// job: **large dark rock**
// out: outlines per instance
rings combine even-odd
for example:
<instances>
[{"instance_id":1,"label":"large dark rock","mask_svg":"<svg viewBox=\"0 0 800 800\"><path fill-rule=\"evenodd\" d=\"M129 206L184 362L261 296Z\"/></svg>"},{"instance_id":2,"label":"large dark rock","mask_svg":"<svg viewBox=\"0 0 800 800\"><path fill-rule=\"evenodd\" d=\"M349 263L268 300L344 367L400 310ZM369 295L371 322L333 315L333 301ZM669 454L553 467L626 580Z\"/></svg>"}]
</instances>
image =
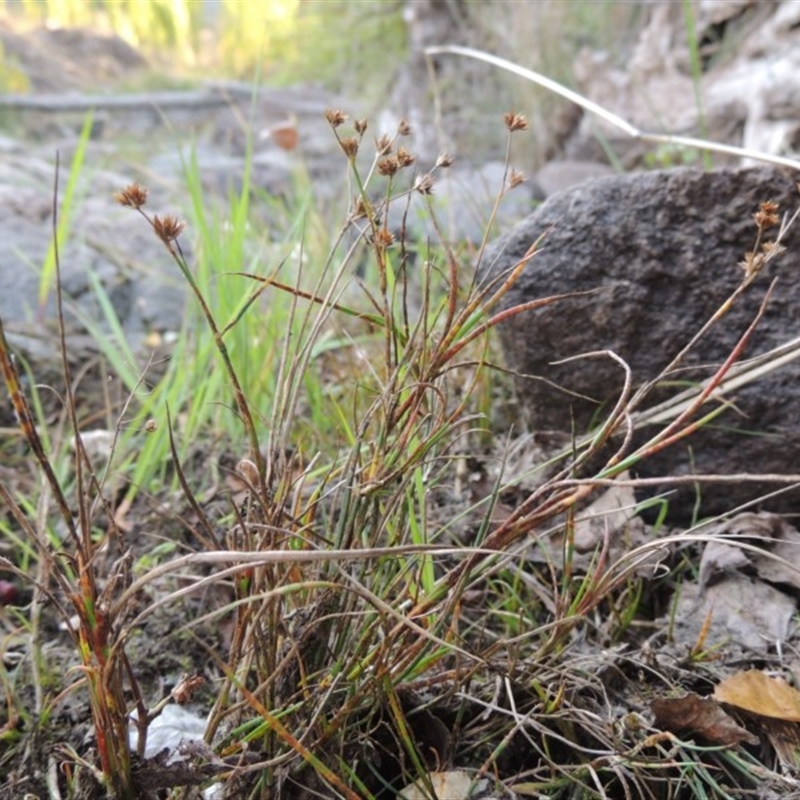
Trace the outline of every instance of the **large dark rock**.
<instances>
[{"instance_id":1,"label":"large dark rock","mask_svg":"<svg viewBox=\"0 0 800 800\"><path fill-rule=\"evenodd\" d=\"M589 351L611 349L629 363L637 384L654 379L737 287L744 275L740 262L756 241L754 214L762 201L775 200L783 212L792 212L800 200L792 175L764 168L705 172L681 169L603 178L552 197L510 233L495 242L485 256L480 270L495 275L517 262L536 239L548 230L543 246L508 297L506 305L578 290L598 289L595 294L571 299L511 319L501 330L510 368L546 379L519 381L535 429L584 432L612 406L622 385L622 370L610 358L588 358L555 367L552 362ZM799 473L800 460L800 362L799 358L734 393L735 404L715 424L639 467L640 476L698 473ZM766 312L744 354L748 358L800 336L800 227L795 226L783 240L788 250L763 273L685 360L685 369L671 376L674 381L699 381L727 357L756 314L772 276L779 280ZM702 509L705 514L723 512L776 486L744 484L703 486ZM768 509L800 512L800 492L765 503ZM689 489L671 502L670 512L687 517L695 500ZM639 441L655 432L650 428L638 434Z\"/></svg>"}]
</instances>

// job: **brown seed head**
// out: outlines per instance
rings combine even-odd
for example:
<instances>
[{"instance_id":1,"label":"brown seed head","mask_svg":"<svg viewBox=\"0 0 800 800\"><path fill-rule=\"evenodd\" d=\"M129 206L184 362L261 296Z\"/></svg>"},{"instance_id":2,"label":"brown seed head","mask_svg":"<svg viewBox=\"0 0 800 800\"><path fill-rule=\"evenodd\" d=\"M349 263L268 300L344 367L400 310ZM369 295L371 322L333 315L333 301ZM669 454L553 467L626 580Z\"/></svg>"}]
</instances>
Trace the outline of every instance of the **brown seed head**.
<instances>
[{"instance_id":1,"label":"brown seed head","mask_svg":"<svg viewBox=\"0 0 800 800\"><path fill-rule=\"evenodd\" d=\"M418 176L417 177L414 184L414 189L421 194L426 195L432 194L434 183L434 178L429 172Z\"/></svg>"},{"instance_id":2,"label":"brown seed head","mask_svg":"<svg viewBox=\"0 0 800 800\"><path fill-rule=\"evenodd\" d=\"M378 155L388 155L392 149L392 140L387 134L382 134L375 142Z\"/></svg>"},{"instance_id":3,"label":"brown seed head","mask_svg":"<svg viewBox=\"0 0 800 800\"><path fill-rule=\"evenodd\" d=\"M325 113L325 117L328 123L335 129L341 126L346 121L348 117L346 113L339 109L326 109Z\"/></svg>"},{"instance_id":4,"label":"brown seed head","mask_svg":"<svg viewBox=\"0 0 800 800\"><path fill-rule=\"evenodd\" d=\"M435 167L444 169L449 167L453 164L454 160L452 156L445 152L442 152L438 157L435 163Z\"/></svg>"},{"instance_id":5,"label":"brown seed head","mask_svg":"<svg viewBox=\"0 0 800 800\"><path fill-rule=\"evenodd\" d=\"M186 226L185 222L172 215L167 215L163 216L155 215L153 218L153 227L156 234L165 244L169 244L177 239Z\"/></svg>"},{"instance_id":6,"label":"brown seed head","mask_svg":"<svg viewBox=\"0 0 800 800\"><path fill-rule=\"evenodd\" d=\"M786 251L786 247L777 242L771 241L762 243L762 251L767 258L774 258Z\"/></svg>"},{"instance_id":7,"label":"brown seed head","mask_svg":"<svg viewBox=\"0 0 800 800\"><path fill-rule=\"evenodd\" d=\"M147 199L148 189L141 187L138 183L134 183L127 186L121 191L113 194L115 201L121 205L138 209L145 205Z\"/></svg>"},{"instance_id":8,"label":"brown seed head","mask_svg":"<svg viewBox=\"0 0 800 800\"><path fill-rule=\"evenodd\" d=\"M363 136L366 131L368 127L368 123L366 119L361 119L354 122L354 128L356 132L359 136Z\"/></svg>"},{"instance_id":9,"label":"brown seed head","mask_svg":"<svg viewBox=\"0 0 800 800\"><path fill-rule=\"evenodd\" d=\"M527 178L524 172L514 169L512 169L509 174L508 179L508 188L509 190L513 189L523 183Z\"/></svg>"},{"instance_id":10,"label":"brown seed head","mask_svg":"<svg viewBox=\"0 0 800 800\"><path fill-rule=\"evenodd\" d=\"M412 128L408 120L403 117L398 124L397 131L398 135L403 136L409 136L412 132Z\"/></svg>"},{"instance_id":11,"label":"brown seed head","mask_svg":"<svg viewBox=\"0 0 800 800\"><path fill-rule=\"evenodd\" d=\"M410 153L407 149L401 146L397 151L396 156L398 163L401 168L407 167L414 163L415 159L414 155Z\"/></svg>"},{"instance_id":12,"label":"brown seed head","mask_svg":"<svg viewBox=\"0 0 800 800\"><path fill-rule=\"evenodd\" d=\"M341 139L340 145L348 159L354 159L358 153L359 145L358 139L351 137Z\"/></svg>"},{"instance_id":13,"label":"brown seed head","mask_svg":"<svg viewBox=\"0 0 800 800\"><path fill-rule=\"evenodd\" d=\"M378 170L381 175L391 177L395 175L400 167L400 165L397 158L389 156L382 159L378 162Z\"/></svg>"},{"instance_id":14,"label":"brown seed head","mask_svg":"<svg viewBox=\"0 0 800 800\"><path fill-rule=\"evenodd\" d=\"M380 228L376 233L374 238L374 242L377 248L384 250L393 244L395 240L394 236L391 232L384 228Z\"/></svg>"},{"instance_id":15,"label":"brown seed head","mask_svg":"<svg viewBox=\"0 0 800 800\"><path fill-rule=\"evenodd\" d=\"M760 204L759 211L754 214L754 218L759 228L763 230L779 224L780 220L778 212L779 208L778 204L772 201L765 201Z\"/></svg>"},{"instance_id":16,"label":"brown seed head","mask_svg":"<svg viewBox=\"0 0 800 800\"><path fill-rule=\"evenodd\" d=\"M528 123L526 117L522 114L514 112L507 112L504 116L504 122L507 129L510 132L524 131L528 129Z\"/></svg>"}]
</instances>

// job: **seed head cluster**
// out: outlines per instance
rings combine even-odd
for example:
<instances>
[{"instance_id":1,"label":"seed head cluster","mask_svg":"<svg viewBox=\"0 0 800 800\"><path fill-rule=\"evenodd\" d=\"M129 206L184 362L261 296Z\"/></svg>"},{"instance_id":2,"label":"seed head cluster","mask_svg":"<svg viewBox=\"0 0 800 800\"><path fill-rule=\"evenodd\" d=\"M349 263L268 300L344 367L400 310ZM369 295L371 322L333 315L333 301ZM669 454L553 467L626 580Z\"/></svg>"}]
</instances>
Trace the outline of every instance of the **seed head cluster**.
<instances>
[{"instance_id":1,"label":"seed head cluster","mask_svg":"<svg viewBox=\"0 0 800 800\"><path fill-rule=\"evenodd\" d=\"M394 243L395 239L394 235L390 231L385 228L381 228L374 234L374 243L378 249L385 250Z\"/></svg>"},{"instance_id":2,"label":"seed head cluster","mask_svg":"<svg viewBox=\"0 0 800 800\"><path fill-rule=\"evenodd\" d=\"M353 137L347 137L340 140L340 146L348 159L353 160L357 155L359 147L359 142L357 138Z\"/></svg>"},{"instance_id":3,"label":"seed head cluster","mask_svg":"<svg viewBox=\"0 0 800 800\"><path fill-rule=\"evenodd\" d=\"M138 209L146 204L148 194L148 190L142 187L137 183L133 183L113 195L116 202L123 206Z\"/></svg>"},{"instance_id":4,"label":"seed head cluster","mask_svg":"<svg viewBox=\"0 0 800 800\"><path fill-rule=\"evenodd\" d=\"M444 169L449 168L454 162L454 158L447 153L444 152L439 155L435 164L435 168L439 168Z\"/></svg>"},{"instance_id":5,"label":"seed head cluster","mask_svg":"<svg viewBox=\"0 0 800 800\"><path fill-rule=\"evenodd\" d=\"M414 165L417 160L415 155L406 147L397 143L398 138L411 136L413 126L404 118L399 121L394 136L384 133L374 137L376 157L375 168L376 173L391 180L402 170ZM454 162L454 158L446 152L441 152L430 171L415 175L411 190L425 196L432 195L436 180L435 175L436 170L449 168ZM367 119L357 119L352 123L355 136L343 136L337 131L335 135L340 146L349 160L353 162L358 154L360 145L369 126ZM528 130L528 121L524 115L510 110L502 117L506 128L511 133ZM377 226L375 211L366 205L362 198L355 197L351 213L351 220L370 218L373 225ZM348 115L340 109L328 109L325 113L326 120L335 131L347 121ZM524 173L515 169L509 169L504 192L515 188L528 179ZM382 233L373 234L373 243L381 249L388 247L393 241L388 232Z\"/></svg>"},{"instance_id":6,"label":"seed head cluster","mask_svg":"<svg viewBox=\"0 0 800 800\"><path fill-rule=\"evenodd\" d=\"M159 238L166 244L169 245L177 239L180 234L186 227L186 223L173 215L168 214L163 216L154 215L152 222L154 231Z\"/></svg>"},{"instance_id":7,"label":"seed head cluster","mask_svg":"<svg viewBox=\"0 0 800 800\"><path fill-rule=\"evenodd\" d=\"M773 201L766 201L761 203L759 209L754 215L755 222L761 231L780 224L780 218L778 214L779 207L777 203Z\"/></svg>"},{"instance_id":8,"label":"seed head cluster","mask_svg":"<svg viewBox=\"0 0 800 800\"><path fill-rule=\"evenodd\" d=\"M391 153L393 148L391 139L387 134L383 134L377 138L375 142L376 148L378 155L387 155Z\"/></svg>"},{"instance_id":9,"label":"seed head cluster","mask_svg":"<svg viewBox=\"0 0 800 800\"><path fill-rule=\"evenodd\" d=\"M739 265L745 272L745 280L750 280L760 273L769 262L784 252L786 248L777 241L761 241L762 234L767 230L780 224L779 205L773 201L765 201L760 204L758 211L752 216L758 228L758 240L756 246L752 251L748 251Z\"/></svg>"},{"instance_id":10,"label":"seed head cluster","mask_svg":"<svg viewBox=\"0 0 800 800\"><path fill-rule=\"evenodd\" d=\"M327 109L325 112L325 117L330 126L335 129L341 126L348 119L348 115L340 109Z\"/></svg>"},{"instance_id":11,"label":"seed head cluster","mask_svg":"<svg viewBox=\"0 0 800 800\"><path fill-rule=\"evenodd\" d=\"M401 146L397 149L396 158L401 169L409 166L415 162L415 158L406 148Z\"/></svg>"},{"instance_id":12,"label":"seed head cluster","mask_svg":"<svg viewBox=\"0 0 800 800\"><path fill-rule=\"evenodd\" d=\"M510 111L504 115L504 122L507 130L511 133L528 130L528 121L524 115L516 112Z\"/></svg>"},{"instance_id":13,"label":"seed head cluster","mask_svg":"<svg viewBox=\"0 0 800 800\"><path fill-rule=\"evenodd\" d=\"M397 173L400 168L400 164L398 160L395 156L387 156L380 160L377 165L379 173L386 177L392 177Z\"/></svg>"},{"instance_id":14,"label":"seed head cluster","mask_svg":"<svg viewBox=\"0 0 800 800\"><path fill-rule=\"evenodd\" d=\"M430 173L427 173L420 175L415 179L414 188L418 193L425 195L431 195L433 191L434 179Z\"/></svg>"},{"instance_id":15,"label":"seed head cluster","mask_svg":"<svg viewBox=\"0 0 800 800\"><path fill-rule=\"evenodd\" d=\"M116 202L123 206L139 210L149 221L156 235L170 248L187 225L184 221L171 214L162 215L153 215L152 219L141 209L146 203L148 195L148 190L137 183L132 183L113 195Z\"/></svg>"},{"instance_id":16,"label":"seed head cluster","mask_svg":"<svg viewBox=\"0 0 800 800\"><path fill-rule=\"evenodd\" d=\"M508 188L509 190L513 189L523 183L527 178L524 172L514 169L512 169L509 174L508 179Z\"/></svg>"}]
</instances>

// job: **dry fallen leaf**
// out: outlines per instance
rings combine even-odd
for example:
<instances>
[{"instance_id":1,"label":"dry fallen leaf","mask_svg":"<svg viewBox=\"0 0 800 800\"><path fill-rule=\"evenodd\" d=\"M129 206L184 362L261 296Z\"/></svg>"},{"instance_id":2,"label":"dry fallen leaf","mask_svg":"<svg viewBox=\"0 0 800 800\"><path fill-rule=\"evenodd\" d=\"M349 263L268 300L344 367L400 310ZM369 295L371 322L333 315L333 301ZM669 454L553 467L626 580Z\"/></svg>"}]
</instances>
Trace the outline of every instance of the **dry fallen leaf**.
<instances>
[{"instance_id":1,"label":"dry fallen leaf","mask_svg":"<svg viewBox=\"0 0 800 800\"><path fill-rule=\"evenodd\" d=\"M710 615L711 625L705 636L709 647L724 644L730 640L753 651L765 651L777 641L786 641L792 619L797 610L796 601L789 595L768 584L734 571L701 591L697 585L687 584L682 589L675 616L676 625L681 632L681 638L689 647L693 647L699 639L703 625Z\"/></svg>"},{"instance_id":2,"label":"dry fallen leaf","mask_svg":"<svg viewBox=\"0 0 800 800\"><path fill-rule=\"evenodd\" d=\"M487 777L461 770L453 770L442 772L430 772L428 777L437 797L443 800L512 800L516 797L514 793ZM418 781L402 790L398 796L399 800L427 800L431 796L423 787L422 782Z\"/></svg>"},{"instance_id":3,"label":"dry fallen leaf","mask_svg":"<svg viewBox=\"0 0 800 800\"><path fill-rule=\"evenodd\" d=\"M711 744L728 745L738 745L744 742L755 745L759 739L741 726L721 708L718 702L711 698L700 696L692 692L682 697L672 698L660 698L651 702L651 709L655 715L654 726L663 731L667 731L680 735L687 734L696 735Z\"/></svg>"},{"instance_id":4,"label":"dry fallen leaf","mask_svg":"<svg viewBox=\"0 0 800 800\"><path fill-rule=\"evenodd\" d=\"M745 711L769 717L800 723L800 693L781 678L769 676L762 671L753 669L737 673L720 683L715 689L714 696L717 700Z\"/></svg>"},{"instance_id":5,"label":"dry fallen leaf","mask_svg":"<svg viewBox=\"0 0 800 800\"><path fill-rule=\"evenodd\" d=\"M714 696L719 702L736 709L740 716L748 720L766 735L783 763L792 767L800 766L800 693L781 678L769 676L758 670L750 670L737 673L719 684L715 689Z\"/></svg>"},{"instance_id":6,"label":"dry fallen leaf","mask_svg":"<svg viewBox=\"0 0 800 800\"><path fill-rule=\"evenodd\" d=\"M622 483L612 485L588 506L577 513L571 537L571 545L574 549L572 560L572 571L583 571L592 569L598 554L603 551L606 563L615 564L627 559L628 555L646 544L652 545L652 533L636 513L636 501L632 486L623 483L630 478L626 471L619 476ZM544 541L538 541L532 552L532 560L542 559L542 553L557 565L563 556L565 545L565 532L547 537ZM669 554L669 546L649 547L641 552L636 561L636 573L651 575L656 567Z\"/></svg>"},{"instance_id":7,"label":"dry fallen leaf","mask_svg":"<svg viewBox=\"0 0 800 800\"><path fill-rule=\"evenodd\" d=\"M633 488L631 485L617 484L605 491L590 505L579 514L575 524L573 539L576 552L592 552L603 545L607 535L620 536L625 527L636 517L637 502ZM628 472L621 475L622 480L629 478Z\"/></svg>"},{"instance_id":8,"label":"dry fallen leaf","mask_svg":"<svg viewBox=\"0 0 800 800\"><path fill-rule=\"evenodd\" d=\"M683 588L676 616L677 623L691 631L699 627L708 618L712 622L707 637L710 644L724 643L728 639L751 650L762 651L788 638L792 618L797 610L796 597L785 589L800 590L800 571L795 567L800 553L800 533L779 516L766 513L743 513L715 528L701 558L698 585L688 585Z\"/></svg>"}]
</instances>

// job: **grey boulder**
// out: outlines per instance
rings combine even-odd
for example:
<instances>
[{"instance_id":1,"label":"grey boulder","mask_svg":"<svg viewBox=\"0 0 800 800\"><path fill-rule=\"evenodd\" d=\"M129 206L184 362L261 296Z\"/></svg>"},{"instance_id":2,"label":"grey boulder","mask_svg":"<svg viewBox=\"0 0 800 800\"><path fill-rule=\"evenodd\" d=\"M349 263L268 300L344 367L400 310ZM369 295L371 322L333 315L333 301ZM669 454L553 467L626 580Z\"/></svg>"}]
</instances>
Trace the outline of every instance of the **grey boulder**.
<instances>
[{"instance_id":1,"label":"grey boulder","mask_svg":"<svg viewBox=\"0 0 800 800\"><path fill-rule=\"evenodd\" d=\"M609 357L586 358L555 366L553 362L591 351L612 350L630 365L636 385L653 380L739 285L744 275L740 262L756 242L754 215L763 201L777 201L783 214L798 207L797 176L764 167L707 171L679 169L601 178L548 198L534 213L489 247L479 267L482 278L499 275L521 259L533 242L546 233L543 243L506 299L506 306L564 293L595 289L594 294L571 298L514 317L500 328L509 368L532 378L519 378L518 385L533 429L585 433L612 408L622 387L623 370ZM734 403L714 423L638 466L636 473L642 477L700 474L800 473L800 359L795 359L728 396ZM725 360L756 315L772 277L779 279L764 315L743 356L748 359L800 336L800 227L794 225L782 241L787 249L747 290L669 378L671 385L658 387L649 404L708 377ZM735 484L707 484L700 489L702 514L722 513L777 488L774 484L742 482ZM671 518L689 519L697 496L692 489L682 489L670 499ZM764 508L785 512L800 511L800 492L795 490L763 503ZM655 430L638 430L634 444L644 442Z\"/></svg>"}]
</instances>

